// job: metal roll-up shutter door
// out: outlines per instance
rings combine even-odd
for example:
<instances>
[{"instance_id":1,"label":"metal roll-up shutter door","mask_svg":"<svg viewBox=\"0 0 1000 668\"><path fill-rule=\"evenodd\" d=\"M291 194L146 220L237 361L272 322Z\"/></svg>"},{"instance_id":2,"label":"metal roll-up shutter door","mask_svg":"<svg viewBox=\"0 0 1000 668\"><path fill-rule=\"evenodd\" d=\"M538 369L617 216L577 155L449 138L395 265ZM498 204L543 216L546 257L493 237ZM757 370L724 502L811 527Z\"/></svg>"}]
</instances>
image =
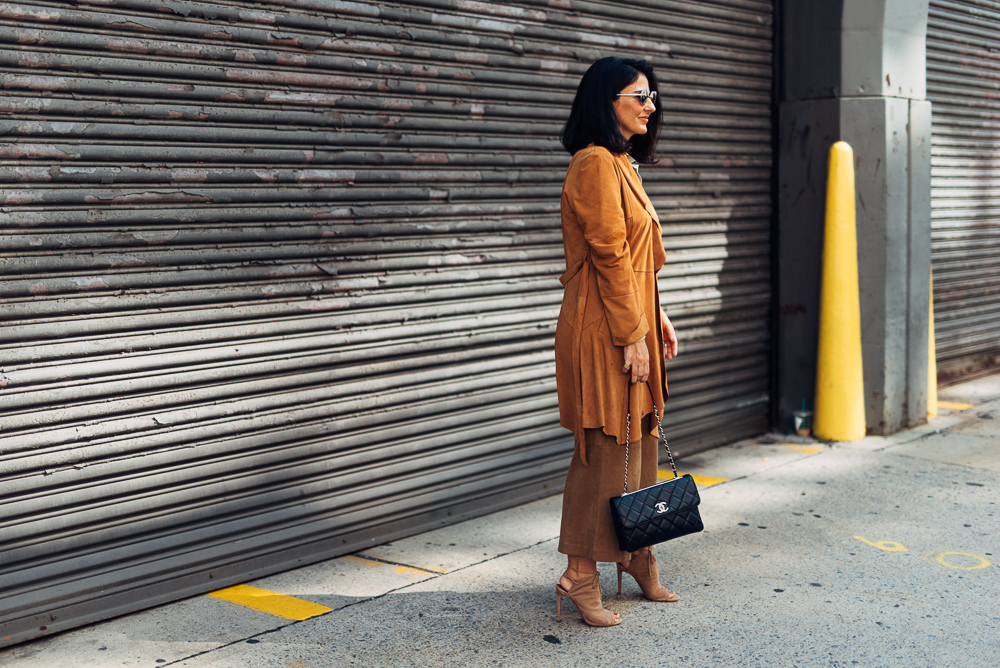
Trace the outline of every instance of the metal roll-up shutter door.
<instances>
[{"instance_id":1,"label":"metal roll-up shutter door","mask_svg":"<svg viewBox=\"0 0 1000 668\"><path fill-rule=\"evenodd\" d=\"M389 3L288 0L270 3L83 0L0 4L0 187L0 360L0 592L0 638L9 643L338 554L559 490L573 445L558 424L552 346L563 266L558 206L567 157L555 139L588 63L608 53L641 53L659 66L668 120L660 146L664 162L641 173L663 221L668 255L660 290L682 336L683 355L669 368L672 396L666 422L678 450L688 452L764 430L767 417L771 136L771 3L752 0L614 3L429 0Z\"/></svg>"},{"instance_id":2,"label":"metal roll-up shutter door","mask_svg":"<svg viewBox=\"0 0 1000 668\"><path fill-rule=\"evenodd\" d=\"M934 283L935 334L939 379L944 381L1000 365L1000 98L1000 2L981 0L931 0L927 40L927 86L933 114L932 167L932 264Z\"/></svg>"}]
</instances>

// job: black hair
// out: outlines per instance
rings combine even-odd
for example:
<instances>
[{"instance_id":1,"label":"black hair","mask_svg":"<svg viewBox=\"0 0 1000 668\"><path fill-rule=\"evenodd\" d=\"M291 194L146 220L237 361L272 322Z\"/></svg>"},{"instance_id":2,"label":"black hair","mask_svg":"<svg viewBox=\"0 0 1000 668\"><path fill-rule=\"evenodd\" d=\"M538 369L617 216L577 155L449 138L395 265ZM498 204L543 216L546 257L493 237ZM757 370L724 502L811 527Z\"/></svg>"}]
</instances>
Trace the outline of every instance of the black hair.
<instances>
[{"instance_id":1,"label":"black hair","mask_svg":"<svg viewBox=\"0 0 1000 668\"><path fill-rule=\"evenodd\" d=\"M578 87L568 119L561 133L561 143L572 154L592 143L603 147L616 154L628 153L639 163L652 164L657 162L655 151L661 123L661 102L658 91L658 82L652 66L645 60L614 57L605 57L595 62L585 73ZM649 117L646 133L626 140L621 131L617 115L613 106L620 91L637 80L640 74L645 74L649 83L649 91L657 91L656 109Z\"/></svg>"}]
</instances>

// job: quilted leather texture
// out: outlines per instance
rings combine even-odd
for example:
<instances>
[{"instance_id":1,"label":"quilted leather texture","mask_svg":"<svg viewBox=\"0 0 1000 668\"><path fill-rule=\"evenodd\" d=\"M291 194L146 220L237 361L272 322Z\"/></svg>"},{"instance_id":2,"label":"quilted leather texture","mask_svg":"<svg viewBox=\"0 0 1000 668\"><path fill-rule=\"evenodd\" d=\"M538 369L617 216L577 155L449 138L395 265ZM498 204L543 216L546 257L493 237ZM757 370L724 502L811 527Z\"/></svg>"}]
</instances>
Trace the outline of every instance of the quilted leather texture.
<instances>
[{"instance_id":1,"label":"quilted leather texture","mask_svg":"<svg viewBox=\"0 0 1000 668\"><path fill-rule=\"evenodd\" d=\"M688 474L674 479L611 499L612 514L620 550L628 552L703 530L703 525L698 508L700 497L693 478Z\"/></svg>"}]
</instances>

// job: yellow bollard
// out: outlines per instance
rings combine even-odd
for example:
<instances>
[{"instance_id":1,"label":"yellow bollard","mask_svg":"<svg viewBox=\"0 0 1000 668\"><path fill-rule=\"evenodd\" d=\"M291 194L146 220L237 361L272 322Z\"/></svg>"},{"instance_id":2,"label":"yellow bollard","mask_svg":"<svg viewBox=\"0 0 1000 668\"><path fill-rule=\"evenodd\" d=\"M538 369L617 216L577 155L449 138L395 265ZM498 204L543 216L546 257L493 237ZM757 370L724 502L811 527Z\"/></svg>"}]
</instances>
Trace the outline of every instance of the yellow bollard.
<instances>
[{"instance_id":1,"label":"yellow bollard","mask_svg":"<svg viewBox=\"0 0 1000 668\"><path fill-rule=\"evenodd\" d=\"M847 143L839 141L830 148L820 303L820 320L813 432L818 438L839 441L854 441L862 439L866 434L857 253L853 151Z\"/></svg>"},{"instance_id":2,"label":"yellow bollard","mask_svg":"<svg viewBox=\"0 0 1000 668\"><path fill-rule=\"evenodd\" d=\"M934 326L933 291L933 280L931 276L929 319L928 371L927 406L927 414L928 418L938 417L937 384L935 331Z\"/></svg>"}]
</instances>

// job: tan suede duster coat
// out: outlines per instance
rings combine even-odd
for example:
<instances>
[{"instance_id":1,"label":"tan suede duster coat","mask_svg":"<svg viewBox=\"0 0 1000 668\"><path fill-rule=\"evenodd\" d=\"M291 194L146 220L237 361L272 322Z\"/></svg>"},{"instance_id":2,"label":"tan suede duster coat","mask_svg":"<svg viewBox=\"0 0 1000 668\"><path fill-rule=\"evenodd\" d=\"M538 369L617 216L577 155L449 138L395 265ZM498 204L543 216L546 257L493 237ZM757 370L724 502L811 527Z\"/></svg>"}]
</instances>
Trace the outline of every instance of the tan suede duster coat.
<instances>
[{"instance_id":1,"label":"tan suede duster coat","mask_svg":"<svg viewBox=\"0 0 1000 668\"><path fill-rule=\"evenodd\" d=\"M638 440L641 417L652 412L654 400L661 415L667 392L658 289L656 275L666 259L658 217L625 153L617 156L603 147L589 146L573 155L563 186L561 212L566 269L560 280L565 290L555 338L557 388L561 425L575 433L582 463L587 464L583 428L599 428L625 445L627 392L631 392L631 440ZM650 354L649 392L644 384L630 385L630 374L623 373L624 347L644 336Z\"/></svg>"}]
</instances>

